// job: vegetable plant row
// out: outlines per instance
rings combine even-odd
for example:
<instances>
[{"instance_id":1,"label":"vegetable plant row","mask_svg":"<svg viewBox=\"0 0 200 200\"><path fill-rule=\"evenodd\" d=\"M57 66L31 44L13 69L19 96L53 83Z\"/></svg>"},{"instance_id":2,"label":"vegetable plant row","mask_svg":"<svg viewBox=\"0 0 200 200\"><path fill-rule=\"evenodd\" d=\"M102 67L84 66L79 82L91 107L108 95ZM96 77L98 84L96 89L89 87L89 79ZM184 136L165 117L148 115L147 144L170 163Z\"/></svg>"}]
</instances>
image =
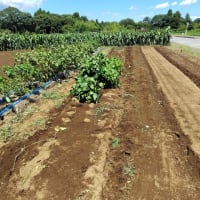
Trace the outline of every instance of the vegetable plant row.
<instances>
[{"instance_id":1,"label":"vegetable plant row","mask_svg":"<svg viewBox=\"0 0 200 200\"><path fill-rule=\"evenodd\" d=\"M99 45L109 46L112 45L118 46L131 45L166 45L170 43L170 32L167 30L157 30L159 31L139 32L130 32L108 33L84 33L80 34L78 33L56 34L0 34L0 51L9 50L32 49L39 46L46 47L58 46L62 44L71 44L83 42L93 41L99 43Z\"/></svg>"},{"instance_id":2,"label":"vegetable plant row","mask_svg":"<svg viewBox=\"0 0 200 200\"><path fill-rule=\"evenodd\" d=\"M17 54L15 60L15 66L13 67L8 66L4 66L0 68L0 95L5 97L10 95L14 93L19 96L23 95L33 89L40 86L45 82L51 79L67 78L69 71L76 68L78 64L83 59L87 56L93 54L97 47L92 44L87 44L81 43L83 44L69 45L63 45L46 49L47 48L40 48L30 51L22 53Z\"/></svg>"},{"instance_id":3,"label":"vegetable plant row","mask_svg":"<svg viewBox=\"0 0 200 200\"><path fill-rule=\"evenodd\" d=\"M122 63L120 59L116 58L108 58L103 55L104 54L99 53L89 57L86 57L79 65L79 69L80 71L75 83L71 90L71 94L77 98L80 102L97 103L99 99L100 95L101 89L106 88L114 88L118 86L119 86L119 76L122 70Z\"/></svg>"}]
</instances>

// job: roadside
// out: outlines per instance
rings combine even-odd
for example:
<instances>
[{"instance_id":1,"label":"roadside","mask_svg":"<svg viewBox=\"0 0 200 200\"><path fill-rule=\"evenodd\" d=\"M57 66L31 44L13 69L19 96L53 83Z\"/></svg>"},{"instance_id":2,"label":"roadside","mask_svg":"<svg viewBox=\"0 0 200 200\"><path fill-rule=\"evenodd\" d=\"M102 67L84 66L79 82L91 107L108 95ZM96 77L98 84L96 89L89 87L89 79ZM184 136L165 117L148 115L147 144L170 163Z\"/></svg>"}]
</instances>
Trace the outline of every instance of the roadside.
<instances>
[{"instance_id":1,"label":"roadside","mask_svg":"<svg viewBox=\"0 0 200 200\"><path fill-rule=\"evenodd\" d=\"M171 38L171 42L174 43L185 45L193 48L197 50L200 50L200 38L198 37L186 37L178 36L174 36Z\"/></svg>"}]
</instances>

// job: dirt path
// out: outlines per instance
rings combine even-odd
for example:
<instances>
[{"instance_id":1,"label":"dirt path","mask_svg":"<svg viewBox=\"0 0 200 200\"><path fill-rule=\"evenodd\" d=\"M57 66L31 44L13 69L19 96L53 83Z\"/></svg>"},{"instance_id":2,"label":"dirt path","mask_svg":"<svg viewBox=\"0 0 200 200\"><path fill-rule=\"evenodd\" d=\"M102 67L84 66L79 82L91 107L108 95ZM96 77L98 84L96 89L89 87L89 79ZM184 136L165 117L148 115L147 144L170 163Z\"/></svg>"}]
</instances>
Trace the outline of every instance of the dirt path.
<instances>
[{"instance_id":1,"label":"dirt path","mask_svg":"<svg viewBox=\"0 0 200 200\"><path fill-rule=\"evenodd\" d=\"M170 63L162 56L152 47L146 47L142 49L156 76L159 82L161 87L168 99L172 108L174 109L176 117L180 124L182 129L186 135L188 135L192 143L192 147L194 151L200 155L200 96L200 89L186 76L183 73Z\"/></svg>"},{"instance_id":2,"label":"dirt path","mask_svg":"<svg viewBox=\"0 0 200 200\"><path fill-rule=\"evenodd\" d=\"M108 56L118 56L124 61L124 69L121 79L121 87L109 90L104 90L99 104L81 104L70 97L58 108L51 111L48 115L49 117L45 125L45 129L37 131L34 135L30 134L28 138L21 138L16 141L11 139L0 148L0 200L71 200L155 200L200 200L200 161L190 148L190 141L183 133L165 96L162 91L160 86L140 47L127 47L123 48L112 48ZM25 128L26 119L17 123L21 134L29 129ZM40 105L46 102L41 99ZM35 120L38 112L34 112ZM30 121L26 126L31 126Z\"/></svg>"}]
</instances>

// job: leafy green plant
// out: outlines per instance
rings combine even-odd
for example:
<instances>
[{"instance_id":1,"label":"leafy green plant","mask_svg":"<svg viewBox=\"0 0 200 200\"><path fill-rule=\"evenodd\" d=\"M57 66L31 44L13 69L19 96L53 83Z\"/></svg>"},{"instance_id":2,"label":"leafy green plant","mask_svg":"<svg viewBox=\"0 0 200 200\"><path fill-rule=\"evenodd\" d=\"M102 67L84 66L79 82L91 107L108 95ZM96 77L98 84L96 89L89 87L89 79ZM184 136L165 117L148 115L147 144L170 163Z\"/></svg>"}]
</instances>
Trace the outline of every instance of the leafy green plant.
<instances>
[{"instance_id":1,"label":"leafy green plant","mask_svg":"<svg viewBox=\"0 0 200 200\"><path fill-rule=\"evenodd\" d=\"M115 58L110 58L112 59L107 60L106 66L101 69L101 73L100 76L102 80L105 84L105 88L113 88L119 86L119 76L121 72L122 66L122 64L120 60Z\"/></svg>"},{"instance_id":2,"label":"leafy green plant","mask_svg":"<svg viewBox=\"0 0 200 200\"><path fill-rule=\"evenodd\" d=\"M40 72L41 73L39 69L37 68L36 68L29 63L22 63L24 64L20 64L13 66L15 67L6 66L5 68L5 72L8 77L13 79L16 78L20 77L23 81L31 81L38 80L40 76Z\"/></svg>"},{"instance_id":3,"label":"leafy green plant","mask_svg":"<svg viewBox=\"0 0 200 200\"><path fill-rule=\"evenodd\" d=\"M78 76L76 84L72 87L71 92L73 96L77 97L77 99L81 102L93 102L97 103L99 99L100 95L99 93L100 91L104 86L104 84L100 82L99 82L93 77L88 77L86 76L84 77L80 75L81 76Z\"/></svg>"},{"instance_id":4,"label":"leafy green plant","mask_svg":"<svg viewBox=\"0 0 200 200\"><path fill-rule=\"evenodd\" d=\"M117 148L119 145L120 139L116 137L116 138L113 139L112 144L112 148Z\"/></svg>"},{"instance_id":5,"label":"leafy green plant","mask_svg":"<svg viewBox=\"0 0 200 200\"><path fill-rule=\"evenodd\" d=\"M72 87L71 94L76 97L77 97L80 102L94 102L94 103L98 102L100 94L101 89L106 88L113 88L119 86L119 76L121 72L122 67L122 63L119 59L115 58L107 58L105 55L101 54L95 54L95 55L88 57L81 62L79 67L80 71L80 72L77 78L76 84Z\"/></svg>"},{"instance_id":6,"label":"leafy green plant","mask_svg":"<svg viewBox=\"0 0 200 200\"><path fill-rule=\"evenodd\" d=\"M20 96L25 94L29 92L33 89L37 87L42 86L43 82L50 81L48 80L54 78L55 80L59 79L59 74L64 74L64 78L68 78L69 71L75 69L78 64L83 59L87 56L94 52L95 45L89 43L87 44L83 43L79 44L63 45L58 46L49 48L40 47L31 51L24 52L18 53L15 59L15 66L12 67L8 66L4 66L0 68L0 95L7 97L11 94L14 94Z\"/></svg>"}]
</instances>

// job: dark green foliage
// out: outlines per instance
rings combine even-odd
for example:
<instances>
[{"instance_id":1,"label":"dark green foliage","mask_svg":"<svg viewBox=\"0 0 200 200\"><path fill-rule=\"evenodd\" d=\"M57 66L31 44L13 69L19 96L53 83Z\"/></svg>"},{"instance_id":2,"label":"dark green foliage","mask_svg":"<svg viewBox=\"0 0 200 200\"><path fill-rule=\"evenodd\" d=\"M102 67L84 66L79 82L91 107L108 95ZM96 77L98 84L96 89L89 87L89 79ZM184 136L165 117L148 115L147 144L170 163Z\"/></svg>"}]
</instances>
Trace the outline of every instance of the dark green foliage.
<instances>
[{"instance_id":1,"label":"dark green foliage","mask_svg":"<svg viewBox=\"0 0 200 200\"><path fill-rule=\"evenodd\" d=\"M32 32L33 30L34 32L34 25L33 20L31 14L22 12L16 8L12 7L9 7L1 11L0 12L0 28L5 29L7 29L15 33L20 32L20 33L28 31Z\"/></svg>"},{"instance_id":2,"label":"dark green foliage","mask_svg":"<svg viewBox=\"0 0 200 200\"><path fill-rule=\"evenodd\" d=\"M88 57L80 63L79 70L80 68L80 72L77 78L76 84L72 87L71 94L76 97L77 97L80 102L92 102L97 103L99 99L101 89L106 88L113 88L119 86L119 76L121 72L122 68L122 63L119 59L115 58L108 58L106 57L102 54L97 54L90 57Z\"/></svg>"},{"instance_id":3,"label":"dark green foliage","mask_svg":"<svg viewBox=\"0 0 200 200\"><path fill-rule=\"evenodd\" d=\"M91 77L79 75L77 78L76 84L72 87L71 94L76 97L77 97L80 102L98 102L100 94L99 94L101 89L104 87L104 83L98 82L98 80L94 78L96 77Z\"/></svg>"},{"instance_id":4,"label":"dark green foliage","mask_svg":"<svg viewBox=\"0 0 200 200\"><path fill-rule=\"evenodd\" d=\"M59 77L59 73L66 75L65 78L67 78L67 74L70 70L74 70L79 62L87 56L94 52L96 48L93 44L87 44L81 43L83 44L69 45L63 45L58 47L54 47L46 49L47 48L41 48L26 52L18 54L16 57L16 64L12 67L8 66L4 66L0 68L0 95L7 95L11 91L15 91L15 94L22 95L29 91L30 89L34 89L35 87L42 86L44 82L54 78L57 80Z\"/></svg>"}]
</instances>

